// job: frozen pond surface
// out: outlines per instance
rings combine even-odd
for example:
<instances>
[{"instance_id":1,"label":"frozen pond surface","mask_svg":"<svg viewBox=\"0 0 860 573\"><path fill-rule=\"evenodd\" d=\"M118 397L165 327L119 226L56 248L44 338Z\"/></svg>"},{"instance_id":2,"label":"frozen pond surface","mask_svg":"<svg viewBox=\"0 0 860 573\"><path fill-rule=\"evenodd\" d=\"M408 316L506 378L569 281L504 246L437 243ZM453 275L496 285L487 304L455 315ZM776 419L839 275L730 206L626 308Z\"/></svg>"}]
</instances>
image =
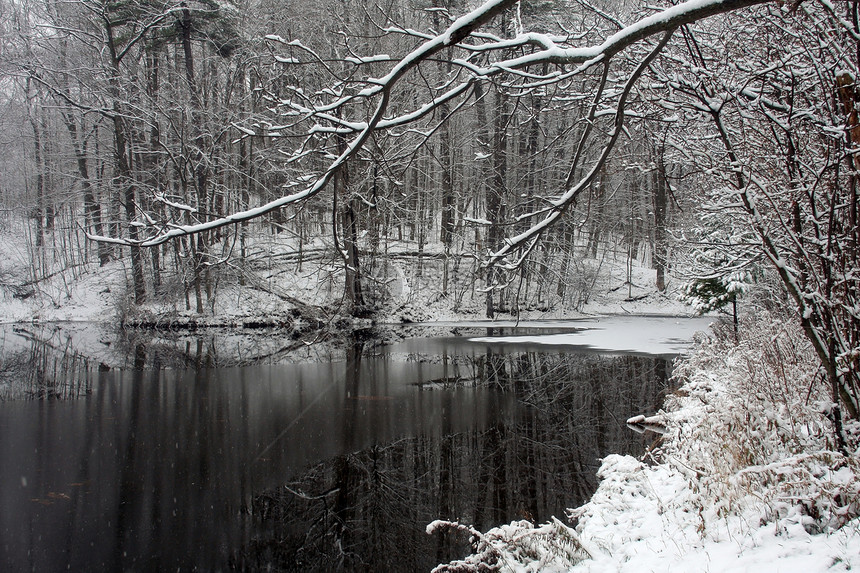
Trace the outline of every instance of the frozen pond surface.
<instances>
[{"instance_id":1,"label":"frozen pond surface","mask_svg":"<svg viewBox=\"0 0 860 573\"><path fill-rule=\"evenodd\" d=\"M130 369L109 368L84 358L85 351L5 332L2 358L3 384L24 384L23 398L0 402L0 567L4 570L134 570L193 569L415 571L464 555L466 539L426 535L425 524L437 518L458 519L483 529L516 519L545 520L585 501L594 489L599 458L613 452L639 454L653 437L631 433L623 422L632 415L653 412L661 404L672 365L668 349L645 355L653 339L633 349L640 354L586 352L564 341L599 329L654 334L656 319L622 320L616 317L582 332L583 322L527 324L518 328L460 324L465 335L410 338L385 348L360 339L347 341L329 357L290 363L211 367L225 356L217 336L178 343L184 368L163 368L168 356L176 363L175 350L138 340L127 348ZM673 349L693 328L660 321Z\"/></svg>"},{"instance_id":2,"label":"frozen pond surface","mask_svg":"<svg viewBox=\"0 0 860 573\"><path fill-rule=\"evenodd\" d=\"M661 317L611 316L560 323L556 325L572 326L576 331L553 334L537 334L488 337L476 337L469 340L473 342L518 344L537 344L572 347L598 351L658 355L676 355L685 353L690 347L694 336L697 332L707 331L708 326L715 319L708 317L687 318Z\"/></svg>"}]
</instances>

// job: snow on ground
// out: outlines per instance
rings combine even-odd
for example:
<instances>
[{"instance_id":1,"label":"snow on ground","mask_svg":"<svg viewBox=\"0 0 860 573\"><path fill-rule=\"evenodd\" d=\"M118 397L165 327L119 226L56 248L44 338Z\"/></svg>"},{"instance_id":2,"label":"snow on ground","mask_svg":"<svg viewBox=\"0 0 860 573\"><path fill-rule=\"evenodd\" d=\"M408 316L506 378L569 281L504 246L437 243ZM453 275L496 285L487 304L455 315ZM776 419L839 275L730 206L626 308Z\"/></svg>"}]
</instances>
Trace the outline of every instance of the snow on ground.
<instances>
[{"instance_id":1,"label":"snow on ground","mask_svg":"<svg viewBox=\"0 0 860 573\"><path fill-rule=\"evenodd\" d=\"M306 244L307 262L298 266L295 245L280 236L255 238L248 244L249 262L244 273L231 263L214 268L214 297L205 301L203 315L196 314L194 292L187 293L179 278L165 273L163 289L155 295L150 288L147 303L135 309L130 295L131 271L126 260L113 260L103 267L94 261L67 266L66 255L49 240L44 252L46 278L34 285L30 268L33 249L28 243L25 225L14 222L0 232L0 323L76 321L117 323L133 313L140 318L228 325L290 313L297 302L336 310L342 302L343 282L341 263L333 257L326 258L326 246L320 238ZM677 299L679 281L669 278L669 290L661 294L654 286L656 272L638 260L628 272L626 258L607 252L600 260L582 259L572 268L565 296L558 296L555 284L547 285L539 297L533 289L516 315L506 309L495 315L495 320L540 320L603 315L645 314L690 315L692 310ZM448 294L441 293L443 272L440 258L425 258L418 273L414 258L401 260L392 257L367 270L366 283L385 291L375 320L390 323L486 319L482 281L475 279L477 270L470 259L449 265ZM416 246L404 240L391 249L414 253ZM426 245L427 256L441 254L439 245Z\"/></svg>"},{"instance_id":2,"label":"snow on ground","mask_svg":"<svg viewBox=\"0 0 860 573\"><path fill-rule=\"evenodd\" d=\"M580 516L579 541L591 556L569 570L593 572L615 571L639 573L645 571L786 572L846 571L860 566L860 520L856 519L836 531L814 534L805 529L799 512L771 523L762 523L761 514L749 510L740 515L721 516L719 501L702 498L695 489L695 476L677 460L651 467L628 456L611 455L605 459L598 475L603 481L589 503L573 512ZM738 499L739 505L752 500Z\"/></svg>"}]
</instances>

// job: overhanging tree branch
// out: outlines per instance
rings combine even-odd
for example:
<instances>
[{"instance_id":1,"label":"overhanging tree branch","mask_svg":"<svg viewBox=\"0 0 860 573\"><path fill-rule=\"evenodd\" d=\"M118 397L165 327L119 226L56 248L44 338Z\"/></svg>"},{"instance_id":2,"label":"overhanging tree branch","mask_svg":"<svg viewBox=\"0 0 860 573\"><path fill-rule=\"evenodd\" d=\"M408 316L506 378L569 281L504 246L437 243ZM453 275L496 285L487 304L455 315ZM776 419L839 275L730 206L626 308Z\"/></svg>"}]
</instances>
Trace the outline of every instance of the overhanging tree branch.
<instances>
[{"instance_id":1,"label":"overhanging tree branch","mask_svg":"<svg viewBox=\"0 0 860 573\"><path fill-rule=\"evenodd\" d=\"M691 0L658 12L622 29L596 46L568 47L559 44L560 39L541 34L523 33L510 40L501 41L489 35L475 35L478 30L498 15L516 4L516 0L490 0L478 8L455 20L445 31L430 38L399 60L384 76L365 78L363 88L316 107L303 109L307 118L332 119L334 111L365 102L371 105L366 121L341 120L334 123L335 127L324 129L316 123L309 128L307 137L326 132L355 134L312 184L299 192L283 196L254 208L240 211L213 220L195 224L177 225L166 222L160 227L150 227L150 235L137 241L130 238L88 235L92 240L125 245L156 246L177 237L195 234L254 219L285 206L303 201L317 194L329 184L335 173L360 152L374 132L407 125L425 117L441 105L469 93L475 82L503 74L523 74L532 66L551 64L561 67L577 64L576 70L556 71L534 75L545 83L562 80L584 72L597 63L605 64L615 55L649 37L663 33L660 49L677 27L711 16L763 3L767 0ZM502 50L508 54L512 46L534 49L531 53L510 58L504 58L481 65L465 60L456 61L474 75L442 94L434 94L411 112L391 118L386 117L393 92L399 81L422 63L449 47L460 47L469 53L491 55ZM554 204L552 213L526 233L509 240L506 247L492 255L491 262L497 262L512 250L538 234L560 216L564 205L569 204L595 175L592 169L583 181L567 190ZM619 106L611 139L614 144L623 123L623 106ZM649 63L659 52L658 48L646 59ZM627 84L624 98L629 92L635 80ZM465 44L470 36L478 44ZM639 67L636 78L644 68Z\"/></svg>"}]
</instances>

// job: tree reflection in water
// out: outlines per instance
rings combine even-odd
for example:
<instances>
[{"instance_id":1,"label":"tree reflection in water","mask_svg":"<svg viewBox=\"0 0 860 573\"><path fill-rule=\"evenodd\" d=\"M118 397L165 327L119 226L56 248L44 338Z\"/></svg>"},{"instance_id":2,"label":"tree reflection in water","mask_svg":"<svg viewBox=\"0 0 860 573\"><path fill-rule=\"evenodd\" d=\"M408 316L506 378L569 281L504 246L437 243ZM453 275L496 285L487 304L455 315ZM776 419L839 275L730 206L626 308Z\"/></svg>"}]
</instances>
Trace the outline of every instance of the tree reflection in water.
<instances>
[{"instance_id":1,"label":"tree reflection in water","mask_svg":"<svg viewBox=\"0 0 860 573\"><path fill-rule=\"evenodd\" d=\"M0 328L0 401L24 398L51 399L66 399L84 396L92 390L90 373L99 365L82 353L68 344L68 340L51 332L46 336L39 336L21 327L10 327Z\"/></svg>"},{"instance_id":2,"label":"tree reflection in water","mask_svg":"<svg viewBox=\"0 0 860 573\"><path fill-rule=\"evenodd\" d=\"M51 364L50 385L38 380L25 388L45 386L51 392L24 392L24 396L37 399L0 402L0 433L15 438L0 440L0 485L4 500L0 520L0 570L184 569L351 570L415 571L465 555L467 539L425 533L425 525L436 518L458 520L483 529L516 519L545 520L583 502L595 488L599 459L611 452L640 454L644 447L643 437L625 428L626 418L653 411L661 404L670 365L664 358L586 354L508 346L503 351L454 340L441 349L428 345L423 353L384 352L359 338L334 353L342 359L281 365L213 367L225 360L225 352L209 337L185 342L185 357L138 339L123 345L125 370L100 371L92 359L63 377L63 367L84 361L62 344L40 345L27 338L3 364Z\"/></svg>"},{"instance_id":3,"label":"tree reflection in water","mask_svg":"<svg viewBox=\"0 0 860 573\"><path fill-rule=\"evenodd\" d=\"M644 451L643 437L626 429L625 420L638 413L652 411L661 405L671 364L667 358L547 352L489 352L476 356L442 356L443 364L458 363L457 376L446 372L442 380L462 379L463 368L476 373L474 383L514 393L523 407L485 427L456 432L451 430L451 418L445 415L439 435L418 435L355 450L316 464L299 477L282 486L254 496L249 511L264 527L241 554L242 565L267 566L285 570L366 570L409 571L428 570L436 564L466 555L469 541L449 533L426 535L423 527L435 518L458 520L484 529L517 519L544 521L584 502L596 488L596 474L600 458L612 452L639 455ZM361 352L354 349L346 362L347 392L358 398ZM340 421L345 444L353 434L358 399Z\"/></svg>"}]
</instances>

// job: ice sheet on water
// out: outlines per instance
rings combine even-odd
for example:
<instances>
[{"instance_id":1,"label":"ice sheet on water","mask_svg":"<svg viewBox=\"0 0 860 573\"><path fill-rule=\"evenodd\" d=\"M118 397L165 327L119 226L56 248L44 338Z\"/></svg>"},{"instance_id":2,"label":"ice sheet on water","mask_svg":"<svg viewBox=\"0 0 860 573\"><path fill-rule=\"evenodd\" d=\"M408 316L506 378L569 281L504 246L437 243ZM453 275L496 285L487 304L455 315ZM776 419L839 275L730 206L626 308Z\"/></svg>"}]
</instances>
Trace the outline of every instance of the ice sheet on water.
<instances>
[{"instance_id":1,"label":"ice sheet on water","mask_svg":"<svg viewBox=\"0 0 860 573\"><path fill-rule=\"evenodd\" d=\"M659 355L684 354L690 347L696 332L706 332L713 319L706 317L687 318L678 317L610 316L591 319L572 321L569 326L579 329L573 332L558 334L515 336L483 337L469 339L474 342L487 343L532 343L559 346L585 347L597 350L611 352L628 352Z\"/></svg>"}]
</instances>

